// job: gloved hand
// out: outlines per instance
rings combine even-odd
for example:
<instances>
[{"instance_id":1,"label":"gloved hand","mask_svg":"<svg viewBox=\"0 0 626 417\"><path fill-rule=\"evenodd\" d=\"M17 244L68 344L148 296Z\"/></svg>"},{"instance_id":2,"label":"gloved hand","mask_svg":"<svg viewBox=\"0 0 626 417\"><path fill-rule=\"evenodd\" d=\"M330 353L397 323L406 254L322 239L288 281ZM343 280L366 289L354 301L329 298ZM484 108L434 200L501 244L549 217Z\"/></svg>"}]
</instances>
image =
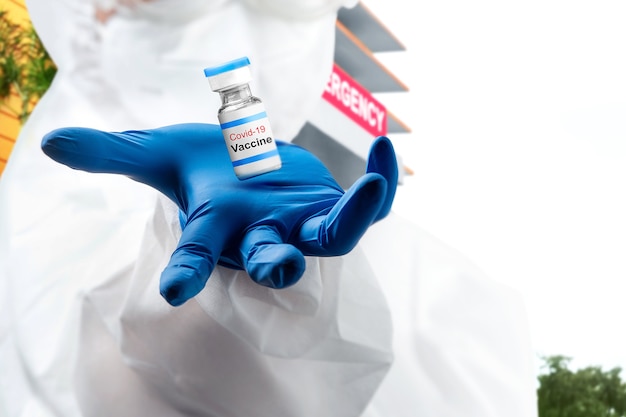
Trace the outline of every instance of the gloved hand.
<instances>
[{"instance_id":1,"label":"gloved hand","mask_svg":"<svg viewBox=\"0 0 626 417\"><path fill-rule=\"evenodd\" d=\"M62 128L51 132L42 139L42 150L51 158L72 168L90 172L122 174L157 189L177 204L180 210L183 231L178 245L160 279L161 294L173 306L181 305L203 289L216 264L246 270L254 281L267 287L282 288L294 284L303 274L305 267L304 256L338 256L350 252L372 223L381 219L389 213L395 193L398 173L394 150L388 138L380 137L373 141L365 174L345 193L325 166L312 154L299 146L276 141L282 162L282 169L244 180L236 178L219 126L206 124L181 124L150 130L113 133L84 128Z\"/></svg>"}]
</instances>

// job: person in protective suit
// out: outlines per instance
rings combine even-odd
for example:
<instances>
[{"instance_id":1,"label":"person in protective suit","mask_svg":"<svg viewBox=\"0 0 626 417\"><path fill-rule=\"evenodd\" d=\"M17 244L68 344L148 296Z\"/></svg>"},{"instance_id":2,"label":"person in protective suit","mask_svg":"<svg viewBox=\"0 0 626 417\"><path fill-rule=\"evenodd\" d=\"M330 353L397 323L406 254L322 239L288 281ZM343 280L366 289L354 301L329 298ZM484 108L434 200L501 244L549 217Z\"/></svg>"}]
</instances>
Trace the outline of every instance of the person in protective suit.
<instances>
[{"instance_id":1,"label":"person in protective suit","mask_svg":"<svg viewBox=\"0 0 626 417\"><path fill-rule=\"evenodd\" d=\"M411 416L420 415L535 416L530 350L523 307L517 294L490 281L466 261L408 221L393 214L392 206L397 174L393 149L388 138L373 138L367 171L351 188L343 191L320 161L304 149L290 144L319 99L332 65L336 13L339 7L352 7L350 0L305 2L262 0L103 2L30 0L27 4L34 26L58 67L57 77L23 128L0 182L0 406L6 416L194 416ZM281 170L244 181L234 179L215 118L218 102L202 75L202 68L247 55L253 64L254 91L265 102L284 165Z\"/></svg>"}]
</instances>

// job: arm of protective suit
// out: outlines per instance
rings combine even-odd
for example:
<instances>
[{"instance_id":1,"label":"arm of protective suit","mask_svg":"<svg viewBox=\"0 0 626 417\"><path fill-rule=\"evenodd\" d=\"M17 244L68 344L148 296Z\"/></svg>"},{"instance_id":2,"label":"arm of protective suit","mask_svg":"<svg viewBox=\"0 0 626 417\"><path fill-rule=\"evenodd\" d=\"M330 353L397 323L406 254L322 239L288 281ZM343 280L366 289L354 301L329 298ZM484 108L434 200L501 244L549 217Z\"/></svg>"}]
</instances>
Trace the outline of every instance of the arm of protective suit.
<instances>
[{"instance_id":1,"label":"arm of protective suit","mask_svg":"<svg viewBox=\"0 0 626 417\"><path fill-rule=\"evenodd\" d=\"M281 169L242 181L235 176L219 126L203 124L182 124L152 130L110 133L84 128L61 128L46 135L42 144L44 152L57 161L76 169L92 172L122 174L156 189L178 204L184 226L180 241L161 277L161 293L171 305L180 305L201 292L218 261L225 266L246 270L255 282L273 288L284 288L297 282L304 272L305 264L304 256L340 256L352 250L370 225L386 216L390 211L397 184L397 164L391 141L382 136L373 142L366 172L346 193L338 184L324 165L308 151L295 145L280 142L278 148L283 165Z\"/></svg>"}]
</instances>

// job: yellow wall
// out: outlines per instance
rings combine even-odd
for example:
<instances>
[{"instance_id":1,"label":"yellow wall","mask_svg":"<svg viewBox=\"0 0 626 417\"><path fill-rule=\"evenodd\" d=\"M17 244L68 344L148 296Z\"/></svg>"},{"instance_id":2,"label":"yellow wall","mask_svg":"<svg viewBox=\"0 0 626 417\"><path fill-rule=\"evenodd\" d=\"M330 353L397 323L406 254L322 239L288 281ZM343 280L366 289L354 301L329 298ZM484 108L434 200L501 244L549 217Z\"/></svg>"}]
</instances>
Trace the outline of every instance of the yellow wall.
<instances>
[{"instance_id":1,"label":"yellow wall","mask_svg":"<svg viewBox=\"0 0 626 417\"><path fill-rule=\"evenodd\" d=\"M14 108L20 108L21 102L17 94L13 93L8 98L0 102L0 176L3 171L21 127L20 123L16 115L9 111L7 107ZM1 7L8 12L9 19L15 23L25 26L31 25L24 0L3 0Z\"/></svg>"}]
</instances>

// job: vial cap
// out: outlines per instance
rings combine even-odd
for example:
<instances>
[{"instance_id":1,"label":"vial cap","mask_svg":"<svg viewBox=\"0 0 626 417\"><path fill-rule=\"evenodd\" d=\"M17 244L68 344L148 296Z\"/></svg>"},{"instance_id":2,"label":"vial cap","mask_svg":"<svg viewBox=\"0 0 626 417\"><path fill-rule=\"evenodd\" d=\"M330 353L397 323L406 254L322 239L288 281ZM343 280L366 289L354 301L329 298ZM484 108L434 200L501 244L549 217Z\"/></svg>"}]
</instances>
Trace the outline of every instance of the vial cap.
<instances>
[{"instance_id":1,"label":"vial cap","mask_svg":"<svg viewBox=\"0 0 626 417\"><path fill-rule=\"evenodd\" d=\"M208 67L204 69L204 73L208 80L211 88L214 91L219 91L239 85L248 83L251 81L250 62L248 57L242 57L214 67Z\"/></svg>"}]
</instances>

